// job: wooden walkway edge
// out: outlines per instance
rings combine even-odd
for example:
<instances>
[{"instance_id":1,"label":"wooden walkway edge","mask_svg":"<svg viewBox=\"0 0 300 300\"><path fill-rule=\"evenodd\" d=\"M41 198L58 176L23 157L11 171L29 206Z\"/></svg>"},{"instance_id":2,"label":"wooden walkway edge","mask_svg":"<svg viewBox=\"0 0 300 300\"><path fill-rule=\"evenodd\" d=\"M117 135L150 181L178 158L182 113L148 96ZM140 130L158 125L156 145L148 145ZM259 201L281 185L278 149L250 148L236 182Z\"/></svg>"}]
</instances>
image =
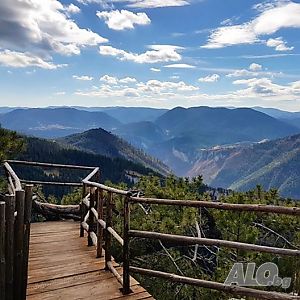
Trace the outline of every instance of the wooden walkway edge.
<instances>
[{"instance_id":1,"label":"wooden walkway edge","mask_svg":"<svg viewBox=\"0 0 300 300\"><path fill-rule=\"evenodd\" d=\"M55 222L35 223L31 225L28 279L27 300L69 299L102 300L119 299L121 300L154 299L137 281L132 278L131 283L131 288L134 293L124 296L120 290L121 286L120 284L110 271L106 271L104 257L99 258L95 258L96 254L94 247L87 247L86 238L79 238L79 224L72 221L65 221L61 222ZM120 274L122 274L122 269L116 262L114 265Z\"/></svg>"}]
</instances>

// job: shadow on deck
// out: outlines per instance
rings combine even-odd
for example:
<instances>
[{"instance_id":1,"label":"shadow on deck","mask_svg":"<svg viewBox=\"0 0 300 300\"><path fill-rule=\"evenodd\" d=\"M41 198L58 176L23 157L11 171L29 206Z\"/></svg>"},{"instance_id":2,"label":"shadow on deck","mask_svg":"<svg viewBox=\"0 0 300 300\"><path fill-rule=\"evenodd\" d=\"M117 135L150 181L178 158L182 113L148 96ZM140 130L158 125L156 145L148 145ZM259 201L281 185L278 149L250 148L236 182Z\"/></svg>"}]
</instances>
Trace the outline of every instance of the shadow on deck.
<instances>
[{"instance_id":1,"label":"shadow on deck","mask_svg":"<svg viewBox=\"0 0 300 300\"><path fill-rule=\"evenodd\" d=\"M31 300L36 299L86 299L101 299L105 300L114 299L155 299L141 287L137 281L132 278L131 283L131 289L133 293L124 296L120 290L121 285L110 271L105 271L105 262L104 257L96 259L94 247L87 247L86 243L86 239L79 238L79 229L78 224L72 221L62 221L58 222L32 223L30 241L29 268L27 295L27 299ZM114 266L121 275L123 269L114 262Z\"/></svg>"}]
</instances>

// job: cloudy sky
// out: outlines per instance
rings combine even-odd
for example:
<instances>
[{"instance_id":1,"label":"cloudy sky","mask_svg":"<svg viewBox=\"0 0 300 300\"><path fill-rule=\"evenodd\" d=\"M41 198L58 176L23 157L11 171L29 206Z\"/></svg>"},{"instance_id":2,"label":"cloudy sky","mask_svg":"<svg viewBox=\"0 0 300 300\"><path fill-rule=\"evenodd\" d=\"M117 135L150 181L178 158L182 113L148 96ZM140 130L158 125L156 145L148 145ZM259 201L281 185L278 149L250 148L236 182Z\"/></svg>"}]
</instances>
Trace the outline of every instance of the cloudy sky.
<instances>
[{"instance_id":1,"label":"cloudy sky","mask_svg":"<svg viewBox=\"0 0 300 300\"><path fill-rule=\"evenodd\" d=\"M254 106L275 107L292 111L300 111L300 1L279 1L196 0L39 0L0 0L0 106L38 106L61 105L109 106L115 105L164 107L209 105L214 106Z\"/></svg>"}]
</instances>

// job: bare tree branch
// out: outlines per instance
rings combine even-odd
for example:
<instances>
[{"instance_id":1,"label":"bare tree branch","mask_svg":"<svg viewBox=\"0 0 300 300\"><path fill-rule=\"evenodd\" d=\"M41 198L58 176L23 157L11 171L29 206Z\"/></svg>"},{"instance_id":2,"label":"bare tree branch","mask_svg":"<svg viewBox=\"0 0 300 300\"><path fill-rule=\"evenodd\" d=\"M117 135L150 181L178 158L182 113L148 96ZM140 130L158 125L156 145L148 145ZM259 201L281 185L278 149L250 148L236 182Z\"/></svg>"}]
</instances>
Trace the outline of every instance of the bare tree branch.
<instances>
[{"instance_id":1,"label":"bare tree branch","mask_svg":"<svg viewBox=\"0 0 300 300\"><path fill-rule=\"evenodd\" d=\"M253 222L253 225L257 227L259 227L277 236L276 243L280 237L280 239L281 239L287 244L291 247L296 248L294 249L298 249L300 248L296 246L289 241L283 236L280 234L276 232L272 229L264 225L259 223Z\"/></svg>"}]
</instances>

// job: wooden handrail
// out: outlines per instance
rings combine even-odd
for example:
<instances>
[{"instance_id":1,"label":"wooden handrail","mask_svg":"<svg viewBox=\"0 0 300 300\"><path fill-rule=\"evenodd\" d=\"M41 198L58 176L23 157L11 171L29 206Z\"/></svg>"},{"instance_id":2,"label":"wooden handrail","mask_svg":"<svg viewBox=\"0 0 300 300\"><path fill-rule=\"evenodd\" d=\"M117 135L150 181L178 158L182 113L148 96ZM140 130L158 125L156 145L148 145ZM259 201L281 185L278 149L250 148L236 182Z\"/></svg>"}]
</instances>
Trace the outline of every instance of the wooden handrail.
<instances>
[{"instance_id":1,"label":"wooden handrail","mask_svg":"<svg viewBox=\"0 0 300 300\"><path fill-rule=\"evenodd\" d=\"M120 195L126 196L131 194L131 192L130 191L126 191L110 187L96 182L94 182L83 180L83 183L90 187L95 187L107 192L109 192Z\"/></svg>"},{"instance_id":2,"label":"wooden handrail","mask_svg":"<svg viewBox=\"0 0 300 300\"><path fill-rule=\"evenodd\" d=\"M66 186L81 187L82 185L81 183L67 182L58 182L52 181L50 182L46 181L42 181L28 180L20 179L21 183L31 184L36 185L51 185L62 186Z\"/></svg>"},{"instance_id":3,"label":"wooden handrail","mask_svg":"<svg viewBox=\"0 0 300 300\"><path fill-rule=\"evenodd\" d=\"M205 238L190 237L178 235L166 234L154 232L133 230L128 230L129 237L135 237L152 239L164 241L176 244L185 245L194 245L196 244L210 246L216 246L237 249L267 253L272 253L272 254L292 256L300 257L300 250L289 249L283 248L278 248L245 243L228 241L228 240L211 239Z\"/></svg>"},{"instance_id":4,"label":"wooden handrail","mask_svg":"<svg viewBox=\"0 0 300 300\"><path fill-rule=\"evenodd\" d=\"M91 173L87 175L88 176L81 181L85 182L89 182L97 173L99 173L100 170L99 167L96 167L96 169L95 167Z\"/></svg>"},{"instance_id":5,"label":"wooden handrail","mask_svg":"<svg viewBox=\"0 0 300 300\"><path fill-rule=\"evenodd\" d=\"M35 166L46 167L55 168L59 168L74 169L89 170L93 170L96 168L94 167L89 166L73 165L66 165L62 164L46 163L29 161L11 160L4 161L9 163L16 164L26 165Z\"/></svg>"},{"instance_id":6,"label":"wooden handrail","mask_svg":"<svg viewBox=\"0 0 300 300\"><path fill-rule=\"evenodd\" d=\"M197 200L182 200L147 198L134 197L130 197L128 201L135 203L154 204L163 205L180 206L200 208L202 207L207 208L212 208L221 210L242 211L257 212L272 213L290 215L300 216L300 207L292 207L280 206L261 204L235 204L231 203L217 202Z\"/></svg>"},{"instance_id":7,"label":"wooden handrail","mask_svg":"<svg viewBox=\"0 0 300 300\"><path fill-rule=\"evenodd\" d=\"M21 182L20 181L18 177L14 171L11 167L8 162L4 162L4 167L7 171L14 181L14 186L12 187L14 190L14 191L18 190L22 190Z\"/></svg>"},{"instance_id":8,"label":"wooden handrail","mask_svg":"<svg viewBox=\"0 0 300 300\"><path fill-rule=\"evenodd\" d=\"M166 279L172 282L183 284L188 284L200 287L212 289L232 294L241 296L254 297L255 299L290 300L299 300L299 296L295 296L276 292L272 292L243 287L238 286L234 285L226 285L222 283L215 282L182 276L170 273L135 267L129 267L131 272L153 277L157 277Z\"/></svg>"}]
</instances>

